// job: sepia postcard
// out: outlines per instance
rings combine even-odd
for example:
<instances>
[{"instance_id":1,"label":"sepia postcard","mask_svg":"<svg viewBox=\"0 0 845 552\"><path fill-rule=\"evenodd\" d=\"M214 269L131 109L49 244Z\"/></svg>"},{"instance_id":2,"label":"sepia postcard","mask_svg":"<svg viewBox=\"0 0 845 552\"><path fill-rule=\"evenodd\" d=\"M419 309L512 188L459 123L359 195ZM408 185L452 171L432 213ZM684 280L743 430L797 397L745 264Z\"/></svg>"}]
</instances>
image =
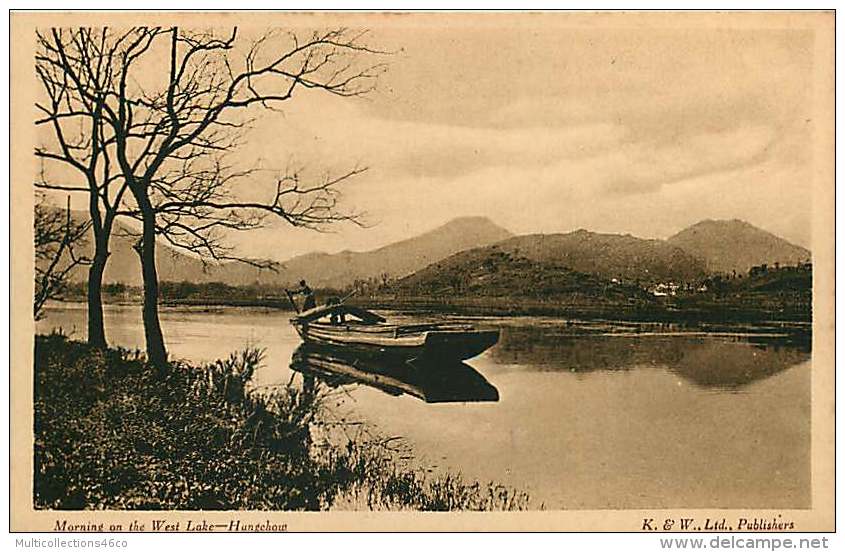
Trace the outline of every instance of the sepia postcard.
<instances>
[{"instance_id":1,"label":"sepia postcard","mask_svg":"<svg viewBox=\"0 0 845 552\"><path fill-rule=\"evenodd\" d=\"M11 531L56 533L398 531L503 531L728 533L831 532L834 528L834 12L671 12L22 12L11 13L11 474Z\"/></svg>"}]
</instances>

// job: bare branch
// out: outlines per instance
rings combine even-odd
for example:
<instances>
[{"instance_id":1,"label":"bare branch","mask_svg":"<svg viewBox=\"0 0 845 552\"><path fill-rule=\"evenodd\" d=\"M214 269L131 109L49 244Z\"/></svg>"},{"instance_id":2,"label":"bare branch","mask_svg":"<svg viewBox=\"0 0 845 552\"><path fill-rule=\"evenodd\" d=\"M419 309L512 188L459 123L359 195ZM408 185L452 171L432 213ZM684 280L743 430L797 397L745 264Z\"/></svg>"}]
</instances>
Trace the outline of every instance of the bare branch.
<instances>
[{"instance_id":1,"label":"bare branch","mask_svg":"<svg viewBox=\"0 0 845 552\"><path fill-rule=\"evenodd\" d=\"M77 222L72 220L69 207L64 211L48 205L41 196L35 206L34 219L34 240L36 260L35 267L35 292L33 300L33 310L36 320L42 316L44 306L48 300L62 298L69 276L77 266L90 262L86 257L78 255L77 250L85 245L85 235L90 227L90 221Z\"/></svg>"},{"instance_id":2,"label":"bare branch","mask_svg":"<svg viewBox=\"0 0 845 552\"><path fill-rule=\"evenodd\" d=\"M377 60L388 53L367 45L368 31L339 28L307 32L274 30L250 40L234 28L221 33L212 30L148 27L125 29L55 29L37 33L36 69L44 93L37 103L39 127L51 130L51 139L34 153L47 164L72 166L83 178L80 184L41 177L38 188L89 194L91 219L98 246L107 247L113 221L118 216L134 218L161 240L212 264L234 260L272 270L273 262L240 257L225 241L231 233L262 228L268 218L280 219L293 226L323 232L338 221L362 225L360 213L342 209L340 189L367 170L360 167L316 178L305 176L304 170L289 170L272 179L264 169L241 167L230 161L230 153L243 146L253 121L252 106L272 110L293 99L301 89L318 90L337 97L363 96L372 91L387 65ZM156 75L144 63L153 53L165 55L166 66ZM154 241L139 248L155 249L154 237L145 234L144 239Z\"/></svg>"}]
</instances>

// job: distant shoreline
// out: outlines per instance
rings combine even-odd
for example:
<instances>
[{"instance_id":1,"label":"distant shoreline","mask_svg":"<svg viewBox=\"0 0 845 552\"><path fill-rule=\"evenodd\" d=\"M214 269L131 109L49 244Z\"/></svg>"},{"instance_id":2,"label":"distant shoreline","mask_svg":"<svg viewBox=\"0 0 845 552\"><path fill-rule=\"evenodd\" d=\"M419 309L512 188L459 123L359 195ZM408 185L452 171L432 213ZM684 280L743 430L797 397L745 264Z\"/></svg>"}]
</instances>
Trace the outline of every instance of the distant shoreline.
<instances>
[{"instance_id":1,"label":"distant shoreline","mask_svg":"<svg viewBox=\"0 0 845 552\"><path fill-rule=\"evenodd\" d=\"M439 301L428 298L402 298L375 297L371 298L352 298L349 303L368 308L422 313L495 316L543 316L578 319L610 319L637 322L693 323L706 322L751 323L775 322L812 323L812 312L806 305L765 303L762 299L756 307L728 300L720 302L700 302L690 305L680 305L671 301L640 305L572 303L533 300L508 297L482 298L456 298L446 301ZM275 298L235 299L184 298L161 300L160 307L225 307L266 308L294 313L289 301ZM141 301L132 299L115 299L106 297L106 305L140 305ZM85 303L79 297L66 302Z\"/></svg>"},{"instance_id":2,"label":"distant shoreline","mask_svg":"<svg viewBox=\"0 0 845 552\"><path fill-rule=\"evenodd\" d=\"M456 299L449 302L439 302L426 299L390 301L376 299L356 301L357 305L377 309L410 310L435 313L472 314L494 316L545 316L580 319L609 319L639 322L694 323L699 322L729 322L744 323L763 322L812 322L811 313L801 309L777 309L751 308L741 305L705 304L693 307L680 307L671 304L629 305L599 304L570 304L502 298L492 300Z\"/></svg>"}]
</instances>

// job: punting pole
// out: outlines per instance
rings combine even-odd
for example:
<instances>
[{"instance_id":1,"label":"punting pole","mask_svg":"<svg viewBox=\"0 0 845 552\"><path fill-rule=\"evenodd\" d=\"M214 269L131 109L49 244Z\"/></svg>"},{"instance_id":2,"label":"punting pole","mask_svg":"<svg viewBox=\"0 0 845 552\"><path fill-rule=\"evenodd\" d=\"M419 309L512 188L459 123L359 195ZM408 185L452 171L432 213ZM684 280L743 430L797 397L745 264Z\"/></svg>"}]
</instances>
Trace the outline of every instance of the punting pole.
<instances>
[{"instance_id":1,"label":"punting pole","mask_svg":"<svg viewBox=\"0 0 845 552\"><path fill-rule=\"evenodd\" d=\"M355 289L342 298L339 302L339 303L343 303L344 302L351 297L357 293L357 289Z\"/></svg>"},{"instance_id":2,"label":"punting pole","mask_svg":"<svg viewBox=\"0 0 845 552\"><path fill-rule=\"evenodd\" d=\"M288 298L296 313L299 315L300 311L289 290L285 289L285 292Z\"/></svg>"}]
</instances>

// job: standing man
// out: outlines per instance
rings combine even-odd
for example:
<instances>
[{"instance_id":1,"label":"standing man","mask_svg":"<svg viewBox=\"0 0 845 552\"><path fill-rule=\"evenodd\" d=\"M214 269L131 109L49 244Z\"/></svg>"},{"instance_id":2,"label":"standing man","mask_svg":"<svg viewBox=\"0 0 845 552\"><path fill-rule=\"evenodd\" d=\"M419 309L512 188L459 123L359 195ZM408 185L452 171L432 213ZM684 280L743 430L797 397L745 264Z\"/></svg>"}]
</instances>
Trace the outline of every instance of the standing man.
<instances>
[{"instance_id":1,"label":"standing man","mask_svg":"<svg viewBox=\"0 0 845 552\"><path fill-rule=\"evenodd\" d=\"M316 302L315 297L313 291L307 284L305 280L301 280L299 283L300 288L296 290L290 291L291 295L295 295L300 294L304 296L304 298L302 310L305 311L312 309L316 307Z\"/></svg>"}]
</instances>

